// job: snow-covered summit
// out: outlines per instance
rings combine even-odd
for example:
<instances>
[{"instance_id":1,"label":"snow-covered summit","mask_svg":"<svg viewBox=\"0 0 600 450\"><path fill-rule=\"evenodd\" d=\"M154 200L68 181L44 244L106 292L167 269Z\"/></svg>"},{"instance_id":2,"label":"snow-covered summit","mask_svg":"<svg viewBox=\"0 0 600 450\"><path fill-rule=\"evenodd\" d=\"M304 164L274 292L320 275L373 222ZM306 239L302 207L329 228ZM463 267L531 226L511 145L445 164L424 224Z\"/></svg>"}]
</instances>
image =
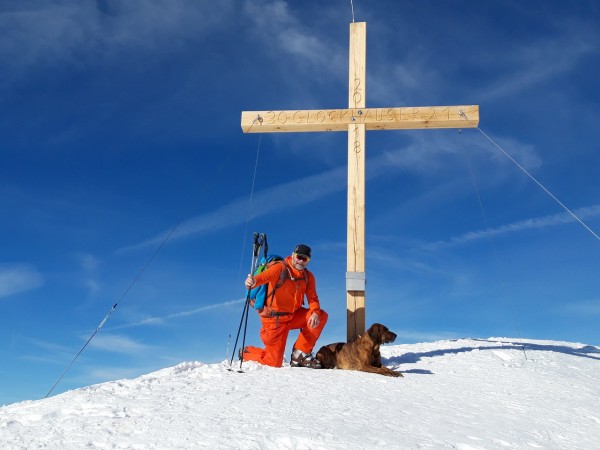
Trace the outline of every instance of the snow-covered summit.
<instances>
[{"instance_id":1,"label":"snow-covered summit","mask_svg":"<svg viewBox=\"0 0 600 450\"><path fill-rule=\"evenodd\" d=\"M251 363L243 363L244 374L229 370L227 362L216 364L187 362L133 379L108 382L72 391L43 400L20 402L0 408L0 449L194 449L199 448L263 449L455 448L459 449L530 448L585 449L600 448L600 348L574 343L501 338L469 339L383 347L384 364L404 372L405 378L392 378L359 372L289 368L274 369Z\"/></svg>"}]
</instances>

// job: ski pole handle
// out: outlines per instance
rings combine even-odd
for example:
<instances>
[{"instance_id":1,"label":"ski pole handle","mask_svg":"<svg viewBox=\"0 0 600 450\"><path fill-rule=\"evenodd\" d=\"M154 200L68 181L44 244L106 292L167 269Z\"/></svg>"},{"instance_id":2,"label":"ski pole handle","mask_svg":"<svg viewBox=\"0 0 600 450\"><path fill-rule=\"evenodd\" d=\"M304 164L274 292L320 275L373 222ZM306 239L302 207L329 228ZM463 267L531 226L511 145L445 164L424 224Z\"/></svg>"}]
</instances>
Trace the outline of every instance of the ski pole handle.
<instances>
[{"instance_id":1,"label":"ski pole handle","mask_svg":"<svg viewBox=\"0 0 600 450\"><path fill-rule=\"evenodd\" d=\"M256 285L256 281L253 275L249 273L245 282L245 286L250 290L251 289Z\"/></svg>"}]
</instances>

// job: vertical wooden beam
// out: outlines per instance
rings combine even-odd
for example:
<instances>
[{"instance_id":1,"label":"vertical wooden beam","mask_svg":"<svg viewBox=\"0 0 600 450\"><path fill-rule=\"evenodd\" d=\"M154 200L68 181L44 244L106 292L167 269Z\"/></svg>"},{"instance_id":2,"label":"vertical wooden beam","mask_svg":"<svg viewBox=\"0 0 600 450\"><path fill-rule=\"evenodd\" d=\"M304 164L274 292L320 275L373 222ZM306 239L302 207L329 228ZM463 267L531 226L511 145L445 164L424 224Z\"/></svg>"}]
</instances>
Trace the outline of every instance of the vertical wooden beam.
<instances>
[{"instance_id":1,"label":"vertical wooden beam","mask_svg":"<svg viewBox=\"0 0 600 450\"><path fill-rule=\"evenodd\" d=\"M358 123L348 124L348 207L347 250L347 274L346 279L347 301L347 339L349 343L365 332L365 125ZM349 109L358 109L357 114L362 114L361 109L366 107L366 22L350 23L349 76Z\"/></svg>"}]
</instances>

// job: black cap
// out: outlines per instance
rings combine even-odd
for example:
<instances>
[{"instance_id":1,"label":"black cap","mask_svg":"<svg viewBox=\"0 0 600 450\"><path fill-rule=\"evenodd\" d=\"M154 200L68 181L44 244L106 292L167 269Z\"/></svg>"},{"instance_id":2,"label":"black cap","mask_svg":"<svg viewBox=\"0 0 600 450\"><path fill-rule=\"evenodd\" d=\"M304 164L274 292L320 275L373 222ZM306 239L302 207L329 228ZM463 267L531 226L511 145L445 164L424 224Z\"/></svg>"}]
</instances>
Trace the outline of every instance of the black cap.
<instances>
[{"instance_id":1,"label":"black cap","mask_svg":"<svg viewBox=\"0 0 600 450\"><path fill-rule=\"evenodd\" d=\"M294 253L305 256L309 258L311 258L311 249L309 246L302 244L298 244L295 249Z\"/></svg>"}]
</instances>

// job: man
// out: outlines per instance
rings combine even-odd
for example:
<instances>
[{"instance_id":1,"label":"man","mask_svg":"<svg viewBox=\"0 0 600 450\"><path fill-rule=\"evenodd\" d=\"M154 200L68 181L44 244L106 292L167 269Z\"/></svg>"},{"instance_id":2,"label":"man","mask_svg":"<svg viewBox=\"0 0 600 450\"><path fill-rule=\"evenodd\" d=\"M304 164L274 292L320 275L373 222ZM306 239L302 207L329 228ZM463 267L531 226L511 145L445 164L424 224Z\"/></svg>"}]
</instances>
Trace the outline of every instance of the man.
<instances>
[{"instance_id":1,"label":"man","mask_svg":"<svg viewBox=\"0 0 600 450\"><path fill-rule=\"evenodd\" d=\"M275 264L256 276L249 274L244 285L249 289L268 283L267 300L263 309L259 311L262 325L260 336L266 348L247 346L243 351L243 359L281 368L289 330L301 329L294 346L291 357L291 366L297 367L321 368L319 361L312 355L312 351L327 321L328 315L321 309L316 290L315 277L306 267L311 257L311 249L307 245L299 244L291 255L282 262ZM308 308L303 306L305 294L308 301ZM288 271L284 275L281 271Z\"/></svg>"}]
</instances>

